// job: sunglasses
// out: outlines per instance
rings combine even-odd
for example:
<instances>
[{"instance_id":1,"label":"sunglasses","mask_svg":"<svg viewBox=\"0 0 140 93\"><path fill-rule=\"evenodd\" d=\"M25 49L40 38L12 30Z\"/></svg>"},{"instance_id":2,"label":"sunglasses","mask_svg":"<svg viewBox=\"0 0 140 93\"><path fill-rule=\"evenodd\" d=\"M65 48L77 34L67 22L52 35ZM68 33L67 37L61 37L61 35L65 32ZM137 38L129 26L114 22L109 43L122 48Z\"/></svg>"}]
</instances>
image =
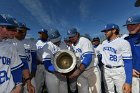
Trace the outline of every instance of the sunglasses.
<instances>
[{"instance_id":1,"label":"sunglasses","mask_svg":"<svg viewBox=\"0 0 140 93\"><path fill-rule=\"evenodd\" d=\"M8 31L17 31L17 27L11 26L5 26Z\"/></svg>"}]
</instances>

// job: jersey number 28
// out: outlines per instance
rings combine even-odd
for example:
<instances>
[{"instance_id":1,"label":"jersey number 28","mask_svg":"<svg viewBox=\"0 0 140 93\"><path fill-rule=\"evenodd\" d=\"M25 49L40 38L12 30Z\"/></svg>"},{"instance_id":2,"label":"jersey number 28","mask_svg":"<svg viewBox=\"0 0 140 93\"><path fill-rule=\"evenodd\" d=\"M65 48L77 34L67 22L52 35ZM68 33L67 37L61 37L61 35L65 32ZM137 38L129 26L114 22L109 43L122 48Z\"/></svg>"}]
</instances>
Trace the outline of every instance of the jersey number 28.
<instances>
[{"instance_id":1,"label":"jersey number 28","mask_svg":"<svg viewBox=\"0 0 140 93\"><path fill-rule=\"evenodd\" d=\"M110 61L117 61L117 56L115 55L110 55Z\"/></svg>"}]
</instances>

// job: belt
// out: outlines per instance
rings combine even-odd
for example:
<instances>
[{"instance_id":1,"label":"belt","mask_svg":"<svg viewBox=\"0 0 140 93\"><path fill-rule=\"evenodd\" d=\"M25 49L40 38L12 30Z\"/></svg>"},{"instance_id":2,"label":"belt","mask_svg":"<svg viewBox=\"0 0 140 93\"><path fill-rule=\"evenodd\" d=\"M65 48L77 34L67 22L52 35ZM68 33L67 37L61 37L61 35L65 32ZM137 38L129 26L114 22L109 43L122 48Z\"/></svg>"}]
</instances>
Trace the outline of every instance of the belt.
<instances>
[{"instance_id":1,"label":"belt","mask_svg":"<svg viewBox=\"0 0 140 93\"><path fill-rule=\"evenodd\" d=\"M110 68L118 68L123 67L123 65L117 66L105 65L105 67Z\"/></svg>"}]
</instances>

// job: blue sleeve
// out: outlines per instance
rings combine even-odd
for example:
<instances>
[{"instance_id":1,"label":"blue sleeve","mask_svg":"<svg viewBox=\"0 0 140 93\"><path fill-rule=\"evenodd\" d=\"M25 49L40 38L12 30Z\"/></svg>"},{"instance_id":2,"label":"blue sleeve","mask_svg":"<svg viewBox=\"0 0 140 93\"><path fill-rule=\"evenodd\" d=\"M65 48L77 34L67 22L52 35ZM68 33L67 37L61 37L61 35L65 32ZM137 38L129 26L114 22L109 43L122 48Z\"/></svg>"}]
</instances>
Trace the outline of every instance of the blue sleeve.
<instances>
[{"instance_id":1,"label":"blue sleeve","mask_svg":"<svg viewBox=\"0 0 140 93\"><path fill-rule=\"evenodd\" d=\"M46 69L51 72L55 72L56 71L52 63L51 64L51 60L47 60L43 61L45 68Z\"/></svg>"},{"instance_id":2,"label":"blue sleeve","mask_svg":"<svg viewBox=\"0 0 140 93\"><path fill-rule=\"evenodd\" d=\"M37 68L37 58L36 60L37 55L35 51L33 52L32 50L31 54L32 58L31 68L31 72L36 72Z\"/></svg>"},{"instance_id":3,"label":"blue sleeve","mask_svg":"<svg viewBox=\"0 0 140 93\"><path fill-rule=\"evenodd\" d=\"M17 84L22 83L22 70L23 69L19 68L15 70L14 70L11 72L13 77L13 79L16 85Z\"/></svg>"},{"instance_id":4,"label":"blue sleeve","mask_svg":"<svg viewBox=\"0 0 140 93\"><path fill-rule=\"evenodd\" d=\"M86 53L88 54L85 54L81 57L83 58L81 63L85 66L86 69L90 64L92 62L92 58L93 54L89 53L91 54Z\"/></svg>"},{"instance_id":5,"label":"blue sleeve","mask_svg":"<svg viewBox=\"0 0 140 93\"><path fill-rule=\"evenodd\" d=\"M125 72L126 76L126 81L125 82L129 84L132 84L132 59L123 59L124 63Z\"/></svg>"},{"instance_id":6,"label":"blue sleeve","mask_svg":"<svg viewBox=\"0 0 140 93\"><path fill-rule=\"evenodd\" d=\"M27 58L21 58L21 60L23 64L22 70L26 69L30 69L29 68L27 61Z\"/></svg>"}]
</instances>

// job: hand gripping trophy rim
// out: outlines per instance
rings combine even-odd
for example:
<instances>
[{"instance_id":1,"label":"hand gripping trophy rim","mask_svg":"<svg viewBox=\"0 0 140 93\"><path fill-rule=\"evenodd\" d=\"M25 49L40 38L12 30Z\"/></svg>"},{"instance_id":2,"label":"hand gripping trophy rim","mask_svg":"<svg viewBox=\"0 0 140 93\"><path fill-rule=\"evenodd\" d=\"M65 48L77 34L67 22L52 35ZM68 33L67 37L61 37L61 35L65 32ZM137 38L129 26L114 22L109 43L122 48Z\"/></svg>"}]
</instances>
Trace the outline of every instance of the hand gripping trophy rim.
<instances>
[{"instance_id":1,"label":"hand gripping trophy rim","mask_svg":"<svg viewBox=\"0 0 140 93\"><path fill-rule=\"evenodd\" d=\"M54 61L54 66L57 72L58 71L60 73L68 73L72 71L72 69L73 71L77 63L77 60L75 55L72 51L66 50L60 50L59 52L55 54ZM65 69L60 68L57 64L57 58L61 55L63 54L61 53L67 53L68 54L72 57L72 61L73 61L70 67Z\"/></svg>"}]
</instances>

